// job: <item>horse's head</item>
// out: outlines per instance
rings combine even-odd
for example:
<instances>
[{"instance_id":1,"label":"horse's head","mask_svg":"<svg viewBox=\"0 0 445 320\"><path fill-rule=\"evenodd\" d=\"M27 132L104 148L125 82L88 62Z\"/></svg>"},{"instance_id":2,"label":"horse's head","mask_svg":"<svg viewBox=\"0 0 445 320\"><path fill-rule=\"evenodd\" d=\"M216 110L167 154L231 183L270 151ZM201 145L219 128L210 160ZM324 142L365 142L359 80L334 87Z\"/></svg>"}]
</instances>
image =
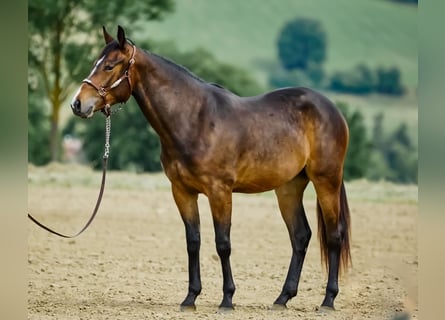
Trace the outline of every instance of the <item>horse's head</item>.
<instances>
[{"instance_id":1,"label":"horse's head","mask_svg":"<svg viewBox=\"0 0 445 320\"><path fill-rule=\"evenodd\" d=\"M127 42L123 28L119 26L116 41L107 32L103 26L103 33L106 45L99 57L96 61L90 74L82 83L77 92L74 96L71 103L71 108L74 114L84 118L88 118L92 116L94 112L101 110L107 114L109 111L109 106L126 101L130 98L132 91L132 85L130 77L130 70L133 63L136 48Z\"/></svg>"}]
</instances>

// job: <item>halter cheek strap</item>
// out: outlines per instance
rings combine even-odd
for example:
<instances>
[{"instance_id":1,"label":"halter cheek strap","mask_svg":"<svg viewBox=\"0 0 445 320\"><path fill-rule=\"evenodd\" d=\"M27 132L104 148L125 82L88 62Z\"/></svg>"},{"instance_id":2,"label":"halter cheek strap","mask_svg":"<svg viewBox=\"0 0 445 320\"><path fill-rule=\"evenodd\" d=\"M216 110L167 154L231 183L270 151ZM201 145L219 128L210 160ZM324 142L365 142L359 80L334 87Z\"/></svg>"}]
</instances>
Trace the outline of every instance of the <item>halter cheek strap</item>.
<instances>
[{"instance_id":1,"label":"halter cheek strap","mask_svg":"<svg viewBox=\"0 0 445 320\"><path fill-rule=\"evenodd\" d=\"M132 86L129 75L129 70L131 66L135 61L134 57L135 55L136 48L133 44L133 49L131 57L128 63L128 65L123 75L114 82L114 83L107 87L97 85L89 79L87 78L81 82L86 83L90 85L94 88L103 99L107 106L108 105L106 102L105 97L111 89L113 89L120 85L124 79L127 79L130 89L130 93L132 90Z\"/></svg>"}]
</instances>

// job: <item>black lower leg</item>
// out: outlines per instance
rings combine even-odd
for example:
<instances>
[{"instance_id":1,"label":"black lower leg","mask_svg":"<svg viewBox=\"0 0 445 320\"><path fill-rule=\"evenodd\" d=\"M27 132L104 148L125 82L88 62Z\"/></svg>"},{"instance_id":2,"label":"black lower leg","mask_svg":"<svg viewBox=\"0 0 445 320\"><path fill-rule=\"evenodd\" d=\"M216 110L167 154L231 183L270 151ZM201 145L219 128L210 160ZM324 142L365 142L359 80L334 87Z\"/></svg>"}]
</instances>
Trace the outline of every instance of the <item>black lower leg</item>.
<instances>
[{"instance_id":1,"label":"black lower leg","mask_svg":"<svg viewBox=\"0 0 445 320\"><path fill-rule=\"evenodd\" d=\"M200 266L199 261L200 239L199 223L189 223L185 222L186 232L187 249L188 255L188 260L189 282L188 293L185 299L181 304L181 308L185 309L188 308L195 308L195 301L201 290Z\"/></svg>"},{"instance_id":2,"label":"black lower leg","mask_svg":"<svg viewBox=\"0 0 445 320\"><path fill-rule=\"evenodd\" d=\"M325 297L322 303L322 307L328 307L334 309L334 301L339 291L338 282L338 278L340 258L341 246L340 235L336 234L328 239L328 263L329 269L328 276L328 280Z\"/></svg>"},{"instance_id":3,"label":"black lower leg","mask_svg":"<svg viewBox=\"0 0 445 320\"><path fill-rule=\"evenodd\" d=\"M298 287L302 268L306 253L307 247L309 243L311 235L311 231L308 227L304 232L300 233L300 235L295 236L294 241L292 241L293 251L291 262L289 267L287 276L280 295L275 301L274 304L279 305L285 305L289 300L297 295Z\"/></svg>"},{"instance_id":4,"label":"black lower leg","mask_svg":"<svg viewBox=\"0 0 445 320\"><path fill-rule=\"evenodd\" d=\"M231 246L230 239L230 225L223 225L215 224L215 239L217 252L220 258L221 262L223 277L223 298L219 308L233 309L232 298L235 291L235 287L232 275L231 267L230 262Z\"/></svg>"},{"instance_id":5,"label":"black lower leg","mask_svg":"<svg viewBox=\"0 0 445 320\"><path fill-rule=\"evenodd\" d=\"M290 216L283 216L287 225L292 246L293 252L286 279L279 297L275 300L274 305L280 305L285 306L290 299L297 295L299 280L308 245L311 237L311 232L302 203L300 203L295 212Z\"/></svg>"}]
</instances>

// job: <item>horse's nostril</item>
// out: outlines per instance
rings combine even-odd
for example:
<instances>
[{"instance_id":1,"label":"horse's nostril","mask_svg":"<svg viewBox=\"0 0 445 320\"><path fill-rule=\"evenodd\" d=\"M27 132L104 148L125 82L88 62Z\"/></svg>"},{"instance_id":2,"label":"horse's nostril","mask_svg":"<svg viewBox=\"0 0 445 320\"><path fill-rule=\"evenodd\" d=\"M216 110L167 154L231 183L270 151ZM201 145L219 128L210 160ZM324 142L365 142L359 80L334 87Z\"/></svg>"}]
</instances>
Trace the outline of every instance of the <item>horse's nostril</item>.
<instances>
[{"instance_id":1,"label":"horse's nostril","mask_svg":"<svg viewBox=\"0 0 445 320\"><path fill-rule=\"evenodd\" d=\"M72 107L73 110L78 113L81 111L81 103L79 99L76 99L73 104Z\"/></svg>"}]
</instances>

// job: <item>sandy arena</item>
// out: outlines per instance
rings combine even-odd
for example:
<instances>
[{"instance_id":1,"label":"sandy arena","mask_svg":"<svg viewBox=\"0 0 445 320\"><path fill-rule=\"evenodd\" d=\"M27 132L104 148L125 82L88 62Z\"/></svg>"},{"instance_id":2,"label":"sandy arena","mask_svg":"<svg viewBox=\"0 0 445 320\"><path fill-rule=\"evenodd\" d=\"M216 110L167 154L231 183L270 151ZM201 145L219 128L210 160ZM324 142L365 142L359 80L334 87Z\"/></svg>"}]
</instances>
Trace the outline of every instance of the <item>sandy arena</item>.
<instances>
[{"instance_id":1,"label":"sandy arena","mask_svg":"<svg viewBox=\"0 0 445 320\"><path fill-rule=\"evenodd\" d=\"M234 298L235 310L227 314L218 314L217 309L222 297L222 274L214 243L213 227L207 199L203 196L199 198L201 222L201 273L203 289L196 302L197 310L193 312L179 312L179 304L186 295L188 283L187 258L184 228L170 192L168 181L163 174L152 175L110 172L103 201L97 218L86 232L74 239L63 239L50 234L29 221L28 254L28 319L243 319L393 319L408 311L413 319L418 319L417 300L417 186L398 186L390 184L359 181L346 184L352 220L352 269L340 279L340 292L336 300L336 312L321 314L316 311L324 296L327 276L321 265L316 220L314 191L309 187L305 195L305 207L313 234L302 272L298 295L288 303L288 310L272 311L270 307L281 290L291 257L291 247L286 228L281 218L273 192L253 195L233 194L232 245L232 269L237 289ZM99 188L100 174L84 167L68 165L51 165L43 168L29 167L28 205L30 212L43 222L61 232L72 234L78 231L88 219L95 202Z\"/></svg>"}]
</instances>

